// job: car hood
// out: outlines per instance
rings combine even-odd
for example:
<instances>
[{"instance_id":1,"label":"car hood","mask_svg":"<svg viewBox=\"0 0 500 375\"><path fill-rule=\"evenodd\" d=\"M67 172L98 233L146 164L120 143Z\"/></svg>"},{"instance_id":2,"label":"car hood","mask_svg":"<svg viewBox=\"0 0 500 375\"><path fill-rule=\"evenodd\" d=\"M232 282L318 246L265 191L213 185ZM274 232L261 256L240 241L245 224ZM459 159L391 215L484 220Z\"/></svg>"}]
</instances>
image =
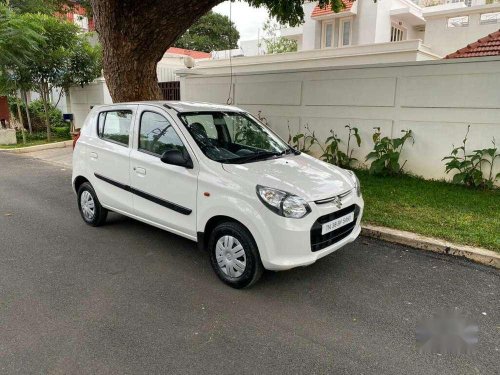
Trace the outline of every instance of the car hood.
<instances>
[{"instance_id":1,"label":"car hood","mask_svg":"<svg viewBox=\"0 0 500 375\"><path fill-rule=\"evenodd\" d=\"M240 177L246 181L254 181L256 185L261 185L283 190L301 197L309 201L313 201L328 198L340 194L353 188L353 184L346 172L339 168L330 164L325 163L308 155L301 154L299 155L288 155L283 157L242 164L223 164L223 168L228 172Z\"/></svg>"}]
</instances>

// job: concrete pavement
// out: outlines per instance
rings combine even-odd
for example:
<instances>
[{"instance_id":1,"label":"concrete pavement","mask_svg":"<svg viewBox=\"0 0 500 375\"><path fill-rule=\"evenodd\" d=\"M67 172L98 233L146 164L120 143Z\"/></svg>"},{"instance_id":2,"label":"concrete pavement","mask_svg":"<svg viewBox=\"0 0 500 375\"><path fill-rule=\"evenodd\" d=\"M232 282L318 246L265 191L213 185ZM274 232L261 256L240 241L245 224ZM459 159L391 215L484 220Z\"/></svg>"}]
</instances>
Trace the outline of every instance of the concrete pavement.
<instances>
[{"instance_id":1,"label":"concrete pavement","mask_svg":"<svg viewBox=\"0 0 500 375\"><path fill-rule=\"evenodd\" d=\"M38 159L67 168L72 168L72 147L65 147L63 148L56 148L37 151L22 154L22 157Z\"/></svg>"},{"instance_id":2,"label":"concrete pavement","mask_svg":"<svg viewBox=\"0 0 500 375\"><path fill-rule=\"evenodd\" d=\"M85 225L79 216L68 170L30 158L0 153L0 373L117 373L235 373L436 374L496 374L500 364L500 271L453 258L427 253L367 238L363 238L309 267L280 273L267 273L253 289L234 291L222 284L210 268L207 255L197 250L195 243L112 213L106 226L96 229ZM415 344L415 328L418 320L443 309L457 309L478 324L480 332L476 354L454 356L418 353Z\"/></svg>"}]
</instances>

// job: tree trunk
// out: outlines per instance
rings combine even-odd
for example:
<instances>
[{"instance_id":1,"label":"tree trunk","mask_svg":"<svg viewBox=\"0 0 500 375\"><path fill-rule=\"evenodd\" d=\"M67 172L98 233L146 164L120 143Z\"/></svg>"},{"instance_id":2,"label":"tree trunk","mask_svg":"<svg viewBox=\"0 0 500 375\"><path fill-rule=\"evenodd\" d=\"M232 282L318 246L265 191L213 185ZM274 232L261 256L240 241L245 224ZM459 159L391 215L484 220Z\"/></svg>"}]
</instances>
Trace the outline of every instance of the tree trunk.
<instances>
[{"instance_id":1,"label":"tree trunk","mask_svg":"<svg viewBox=\"0 0 500 375\"><path fill-rule=\"evenodd\" d=\"M27 95L26 91L22 90L21 93L23 101L25 106L25 110L27 118L29 133L32 134L32 126L31 119L29 111L28 103L27 99Z\"/></svg>"},{"instance_id":2,"label":"tree trunk","mask_svg":"<svg viewBox=\"0 0 500 375\"><path fill-rule=\"evenodd\" d=\"M223 0L131 0L127 1L113 0L91 0L96 27L103 50L104 75L113 101L118 102L161 99L161 93L158 84L156 66L168 48L199 18Z\"/></svg>"},{"instance_id":3,"label":"tree trunk","mask_svg":"<svg viewBox=\"0 0 500 375\"><path fill-rule=\"evenodd\" d=\"M40 91L43 105L44 109L44 118L46 127L47 135L47 141L50 143L52 139L51 134L51 130L48 111L48 97L49 95L48 84L44 83L42 83Z\"/></svg>"},{"instance_id":4,"label":"tree trunk","mask_svg":"<svg viewBox=\"0 0 500 375\"><path fill-rule=\"evenodd\" d=\"M24 130L24 123L22 115L22 113L20 105L20 100L16 95L16 105L18 113L19 121L21 125L22 130Z\"/></svg>"}]
</instances>

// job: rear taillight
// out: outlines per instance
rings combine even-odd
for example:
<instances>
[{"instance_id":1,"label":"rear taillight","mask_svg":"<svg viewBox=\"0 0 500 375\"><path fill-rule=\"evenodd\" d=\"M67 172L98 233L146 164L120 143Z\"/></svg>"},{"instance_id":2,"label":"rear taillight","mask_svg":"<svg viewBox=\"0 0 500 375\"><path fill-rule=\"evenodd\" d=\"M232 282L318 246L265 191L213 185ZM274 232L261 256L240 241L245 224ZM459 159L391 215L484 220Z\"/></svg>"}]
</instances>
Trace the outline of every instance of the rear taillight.
<instances>
[{"instance_id":1,"label":"rear taillight","mask_svg":"<svg viewBox=\"0 0 500 375\"><path fill-rule=\"evenodd\" d=\"M80 131L78 131L72 134L73 140L73 149L75 149L76 144L80 136Z\"/></svg>"}]
</instances>

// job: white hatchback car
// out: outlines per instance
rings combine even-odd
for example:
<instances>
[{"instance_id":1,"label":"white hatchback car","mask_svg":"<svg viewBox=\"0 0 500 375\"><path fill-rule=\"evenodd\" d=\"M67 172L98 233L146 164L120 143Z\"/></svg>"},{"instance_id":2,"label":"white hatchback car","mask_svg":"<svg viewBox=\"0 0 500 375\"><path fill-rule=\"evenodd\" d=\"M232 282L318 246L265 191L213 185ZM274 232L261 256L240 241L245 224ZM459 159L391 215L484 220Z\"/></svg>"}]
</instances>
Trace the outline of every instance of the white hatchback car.
<instances>
[{"instance_id":1,"label":"white hatchback car","mask_svg":"<svg viewBox=\"0 0 500 375\"><path fill-rule=\"evenodd\" d=\"M235 107L189 102L136 102L93 107L82 128L73 155L73 184L82 218L89 225L98 226L104 223L109 209L195 241L209 252L213 269L222 281L236 288L246 287L257 281L264 270L282 270L309 265L356 239L360 232L360 222L364 205L358 180L354 173L323 162L294 149L250 114Z\"/></svg>"}]
</instances>

